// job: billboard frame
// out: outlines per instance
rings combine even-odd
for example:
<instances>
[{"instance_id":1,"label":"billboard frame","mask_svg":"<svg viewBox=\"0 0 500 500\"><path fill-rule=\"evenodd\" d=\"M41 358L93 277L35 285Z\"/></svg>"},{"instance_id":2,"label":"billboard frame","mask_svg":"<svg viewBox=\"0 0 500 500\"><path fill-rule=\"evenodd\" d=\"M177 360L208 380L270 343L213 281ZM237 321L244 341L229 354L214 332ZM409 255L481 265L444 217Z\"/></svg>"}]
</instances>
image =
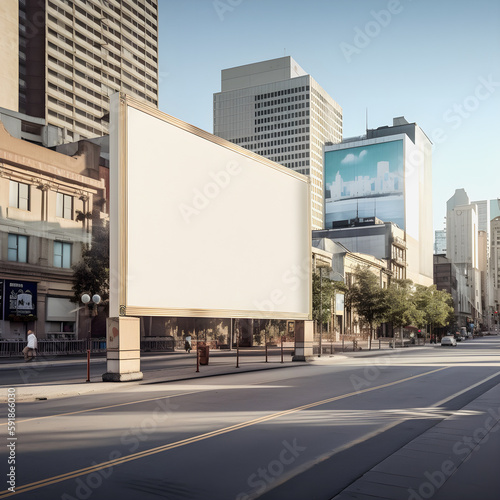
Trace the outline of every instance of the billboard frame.
<instances>
[{"instance_id":1,"label":"billboard frame","mask_svg":"<svg viewBox=\"0 0 500 500\"><path fill-rule=\"evenodd\" d=\"M305 176L225 140L162 112L150 105L122 93L111 95L110 120L110 182L111 186L110 201L110 219L115 222L110 225L110 316L131 316L135 317L146 316L269 319L310 320L312 316L312 276L311 239L312 235L310 210L311 206L310 179ZM300 286L307 287L307 311L301 311L217 308L165 307L148 307L144 305L130 303L127 287L129 264L129 208L128 192L129 178L129 155L127 150L129 133L128 108L132 108L158 119L183 131L210 142L293 178L303 183L307 190L304 196L307 200L306 213L308 234L304 236L306 243L301 240L300 245L308 245L308 251L301 264L304 276ZM301 255L306 252L301 246Z\"/></svg>"}]
</instances>

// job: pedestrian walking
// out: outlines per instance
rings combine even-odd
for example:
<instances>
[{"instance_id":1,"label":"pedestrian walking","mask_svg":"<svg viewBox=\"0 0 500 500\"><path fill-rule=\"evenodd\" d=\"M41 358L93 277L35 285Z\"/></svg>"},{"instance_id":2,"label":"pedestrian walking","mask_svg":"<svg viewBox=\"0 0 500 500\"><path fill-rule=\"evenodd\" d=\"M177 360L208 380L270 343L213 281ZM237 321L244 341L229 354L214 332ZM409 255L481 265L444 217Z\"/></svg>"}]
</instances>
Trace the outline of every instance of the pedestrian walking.
<instances>
[{"instance_id":1,"label":"pedestrian walking","mask_svg":"<svg viewBox=\"0 0 500 500\"><path fill-rule=\"evenodd\" d=\"M191 341L191 336L187 336L185 339L185 344L184 346L187 353L191 353L190 352L192 348Z\"/></svg>"},{"instance_id":2,"label":"pedestrian walking","mask_svg":"<svg viewBox=\"0 0 500 500\"><path fill-rule=\"evenodd\" d=\"M26 362L32 361L36 354L37 344L37 339L35 333L31 330L29 330L28 333L27 341L27 345L23 350L24 358Z\"/></svg>"}]
</instances>

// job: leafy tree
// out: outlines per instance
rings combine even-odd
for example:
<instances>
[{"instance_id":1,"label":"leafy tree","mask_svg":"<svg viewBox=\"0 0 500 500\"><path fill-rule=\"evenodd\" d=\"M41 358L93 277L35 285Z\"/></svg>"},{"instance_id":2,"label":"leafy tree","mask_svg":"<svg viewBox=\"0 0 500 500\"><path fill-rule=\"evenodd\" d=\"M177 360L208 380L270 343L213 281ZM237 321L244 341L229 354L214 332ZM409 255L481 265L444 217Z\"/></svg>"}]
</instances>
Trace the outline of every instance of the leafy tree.
<instances>
[{"instance_id":1,"label":"leafy tree","mask_svg":"<svg viewBox=\"0 0 500 500\"><path fill-rule=\"evenodd\" d=\"M331 304L333 293L333 288L330 279L326 276L320 277L319 272L314 272L312 276L313 298L313 319L319 323L327 323L331 315Z\"/></svg>"},{"instance_id":2,"label":"leafy tree","mask_svg":"<svg viewBox=\"0 0 500 500\"><path fill-rule=\"evenodd\" d=\"M107 224L102 226L94 225L92 231L92 243L84 247L81 260L72 267L73 271L73 287L74 295L72 301L78 303L80 302L82 294L87 293L91 296L94 294L99 294L102 300L102 304L107 308L109 299L109 227Z\"/></svg>"},{"instance_id":3,"label":"leafy tree","mask_svg":"<svg viewBox=\"0 0 500 500\"><path fill-rule=\"evenodd\" d=\"M428 287L417 284L415 296L415 301L418 308L422 313L420 325L428 324L431 336L433 327L441 327L447 325L452 317L454 311L452 298L450 294L443 290L438 290L435 285Z\"/></svg>"},{"instance_id":4,"label":"leafy tree","mask_svg":"<svg viewBox=\"0 0 500 500\"><path fill-rule=\"evenodd\" d=\"M318 322L326 323L330 320L332 312L332 302L335 298L335 294L339 291L346 292L347 288L343 282L332 280L327 276L327 271L321 278L319 272L315 272L312 277L313 295L313 319Z\"/></svg>"},{"instance_id":5,"label":"leafy tree","mask_svg":"<svg viewBox=\"0 0 500 500\"><path fill-rule=\"evenodd\" d=\"M358 267L355 273L353 273L354 281L349 291L349 300L351 304L356 310L358 315L363 321L369 325L370 330L369 345L369 350L371 347L374 326L378 325L383 319L386 308L386 304L385 291L381 288L379 278L368 268L362 268Z\"/></svg>"},{"instance_id":6,"label":"leafy tree","mask_svg":"<svg viewBox=\"0 0 500 500\"><path fill-rule=\"evenodd\" d=\"M423 312L418 309L414 299L414 289L413 282L407 279L403 280L399 279L393 279L386 291L386 298L387 308L384 317L385 321L392 323L394 334L394 328L401 328L407 325L422 323L423 318Z\"/></svg>"}]
</instances>

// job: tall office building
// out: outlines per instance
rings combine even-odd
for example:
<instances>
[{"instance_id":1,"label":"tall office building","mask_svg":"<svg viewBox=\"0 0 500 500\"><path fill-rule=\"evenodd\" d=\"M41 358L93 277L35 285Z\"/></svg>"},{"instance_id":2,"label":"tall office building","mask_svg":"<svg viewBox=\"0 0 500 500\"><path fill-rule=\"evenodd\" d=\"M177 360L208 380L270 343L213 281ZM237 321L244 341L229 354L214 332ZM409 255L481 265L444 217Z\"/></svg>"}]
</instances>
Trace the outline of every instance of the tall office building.
<instances>
[{"instance_id":1,"label":"tall office building","mask_svg":"<svg viewBox=\"0 0 500 500\"><path fill-rule=\"evenodd\" d=\"M495 317L493 318L496 331L500 331L500 327L499 323L500 319L498 312L500 311L500 215L491 220L490 226L491 234L491 244L490 265L492 293L491 302L493 307L489 314L495 314Z\"/></svg>"},{"instance_id":2,"label":"tall office building","mask_svg":"<svg viewBox=\"0 0 500 500\"><path fill-rule=\"evenodd\" d=\"M393 125L367 130L363 136L346 139L339 144L325 147L325 225L326 229L353 228L369 237L376 232L377 221L396 224L402 232L402 241L392 239L391 265L394 277L410 279L416 283L427 286L433 283L432 181L432 148L430 140L416 123L410 123L402 116L393 119Z\"/></svg>"},{"instance_id":3,"label":"tall office building","mask_svg":"<svg viewBox=\"0 0 500 500\"><path fill-rule=\"evenodd\" d=\"M471 203L477 205L478 223L478 230L487 232L489 235L491 218L490 213L490 200L482 200L480 201L472 201Z\"/></svg>"},{"instance_id":4,"label":"tall office building","mask_svg":"<svg viewBox=\"0 0 500 500\"><path fill-rule=\"evenodd\" d=\"M20 113L45 120L45 125L60 127L62 131L56 142L70 142L80 139L108 134L109 118L109 96L115 92L122 91L154 104L158 105L158 53L157 0L2 0L3 17L0 23L0 34L3 49L9 52L8 61L17 61L18 81L17 98L12 98L13 88L11 82L15 68L9 68L7 74L2 76L2 83L7 82L9 99L0 101L1 106L11 110L17 101L17 109ZM12 23L18 24L18 36L13 35ZM38 129L32 131L36 135L40 133Z\"/></svg>"},{"instance_id":5,"label":"tall office building","mask_svg":"<svg viewBox=\"0 0 500 500\"><path fill-rule=\"evenodd\" d=\"M214 134L303 174L309 175L311 180L311 209L313 229L322 229L324 196L323 173L323 148L326 143L338 143L342 138L342 109L322 88L316 81L299 66L290 56L222 70L221 81L221 92L214 93Z\"/></svg>"},{"instance_id":6,"label":"tall office building","mask_svg":"<svg viewBox=\"0 0 500 500\"><path fill-rule=\"evenodd\" d=\"M471 203L465 189L456 189L454 194L447 202L447 213L446 218L447 222L446 237L447 235L446 255L449 260L458 267L460 274L465 277L465 293L469 302L463 311L467 317L472 317L474 323L483 322L482 297L481 279L478 211L477 204ZM486 235L483 231L483 243ZM484 249L484 243L480 246Z\"/></svg>"},{"instance_id":7,"label":"tall office building","mask_svg":"<svg viewBox=\"0 0 500 500\"><path fill-rule=\"evenodd\" d=\"M477 207L478 219L478 235L479 257L479 267L481 274L482 307L483 315L483 324L489 329L491 329L491 313L494 309L494 305L492 274L490 256L490 223L493 218L491 215L491 209L493 204L493 200L472 201Z\"/></svg>"}]
</instances>

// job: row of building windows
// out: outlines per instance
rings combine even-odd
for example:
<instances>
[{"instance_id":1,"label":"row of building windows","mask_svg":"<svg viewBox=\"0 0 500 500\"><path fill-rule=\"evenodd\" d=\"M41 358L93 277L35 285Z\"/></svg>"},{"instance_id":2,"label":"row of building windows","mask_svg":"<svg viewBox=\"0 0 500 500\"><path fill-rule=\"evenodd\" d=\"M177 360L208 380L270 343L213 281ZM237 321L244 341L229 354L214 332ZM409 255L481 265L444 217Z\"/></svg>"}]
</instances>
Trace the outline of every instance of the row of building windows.
<instances>
[{"instance_id":1,"label":"row of building windows","mask_svg":"<svg viewBox=\"0 0 500 500\"><path fill-rule=\"evenodd\" d=\"M102 46L107 44L113 46L119 53L123 48L123 44L117 42L106 36L96 32L94 35L99 37L100 41L93 40L78 30L73 30L73 28L52 18L51 20L59 25L63 25L66 30L72 35L74 35L89 45L96 49L101 49ZM131 41L125 37L122 37L121 40L126 42L148 58L157 63L157 57ZM64 35L49 28L47 32L56 39L58 39L65 43L69 47L73 47L73 40L64 36ZM146 64L144 60L132 53L134 58L142 65L145 65L156 72L154 66ZM95 31L81 23L86 32L90 31L93 32ZM88 55L94 56L94 52L83 49ZM108 51L112 56L118 59L118 56L114 55L111 51ZM78 46L80 51L81 46ZM156 52L155 48L151 46Z\"/></svg>"},{"instance_id":2,"label":"row of building windows","mask_svg":"<svg viewBox=\"0 0 500 500\"><path fill-rule=\"evenodd\" d=\"M309 125L309 119L302 119L300 120L292 121L256 127L256 132L263 132L268 131L297 126L305 125ZM309 127L306 127L302 132L309 132ZM300 133L295 131L295 132L292 129L291 133ZM273 136L276 137L276 135Z\"/></svg>"},{"instance_id":3,"label":"row of building windows","mask_svg":"<svg viewBox=\"0 0 500 500\"><path fill-rule=\"evenodd\" d=\"M265 157L270 157L273 155L280 155L276 158L269 158L275 161L280 162L285 161L303 158L307 158L309 154L305 153L297 153L285 155L281 155L279 154L286 152L283 148L275 148L277 149L261 150L256 150L258 151L253 150L255 153ZM309 165L309 161L307 159L305 165Z\"/></svg>"},{"instance_id":4,"label":"row of building windows","mask_svg":"<svg viewBox=\"0 0 500 500\"><path fill-rule=\"evenodd\" d=\"M298 142L308 142L310 137L309 135L300 136L297 134L308 132L308 128L302 128L300 129L290 130L286 131L269 133L246 137L233 139L232 142L236 144L240 144L249 143L256 141L261 141L263 140L289 136L293 136L286 139L282 139L278 141L271 141L268 145L287 144ZM262 147L261 145L256 147Z\"/></svg>"},{"instance_id":5,"label":"row of building windows","mask_svg":"<svg viewBox=\"0 0 500 500\"><path fill-rule=\"evenodd\" d=\"M311 91L313 96L313 100L319 101L324 107L322 108L324 109L328 109L332 111L335 116L340 120L338 121L342 121L342 115L335 107L331 105L331 103L327 101L323 95L314 88L313 87Z\"/></svg>"},{"instance_id":6,"label":"row of building windows","mask_svg":"<svg viewBox=\"0 0 500 500\"><path fill-rule=\"evenodd\" d=\"M268 99L285 95L301 92L309 91L310 87L308 86L302 86L300 87L296 87L294 88L281 90L264 94L257 95L255 96L255 100L261 100Z\"/></svg>"},{"instance_id":7,"label":"row of building windows","mask_svg":"<svg viewBox=\"0 0 500 500\"><path fill-rule=\"evenodd\" d=\"M265 156L269 154L278 154L302 150L306 150L307 152L301 153L298 157L296 154L295 158L308 157L308 147L307 144L302 144L294 146L290 146L274 148L271 147L279 145L279 141L274 141L270 143L258 143L241 146L255 152L260 155ZM273 149L261 149L264 148L271 148ZM290 158L294 158L293 154Z\"/></svg>"},{"instance_id":8,"label":"row of building windows","mask_svg":"<svg viewBox=\"0 0 500 500\"><path fill-rule=\"evenodd\" d=\"M13 262L28 263L28 244L29 240L28 236L15 234L8 234L8 261ZM53 266L59 268L64 268L69 269L71 265L72 244L67 242L58 241L54 241L53 248Z\"/></svg>"},{"instance_id":9,"label":"row of building windows","mask_svg":"<svg viewBox=\"0 0 500 500\"><path fill-rule=\"evenodd\" d=\"M15 208L22 210L31 211L31 206L30 185L20 182L11 180L9 184L9 206ZM73 196L58 192L56 195L56 216L62 218L73 220Z\"/></svg>"},{"instance_id":10,"label":"row of building windows","mask_svg":"<svg viewBox=\"0 0 500 500\"><path fill-rule=\"evenodd\" d=\"M77 89L81 90L90 96L94 98L99 100L103 100L106 104L109 100L108 96L102 94L94 91L83 85L77 82L75 82L75 89Z\"/></svg>"},{"instance_id":11,"label":"row of building windows","mask_svg":"<svg viewBox=\"0 0 500 500\"><path fill-rule=\"evenodd\" d=\"M132 7L126 2L123 4L123 6L142 21L142 22L146 22L146 18L138 11ZM147 14L155 19L157 18L157 14L156 13L151 11L146 7L137 3L137 0L133 0L134 3L139 7L144 10ZM119 9L117 13L121 13ZM117 11L116 7L114 10Z\"/></svg>"},{"instance_id":12,"label":"row of building windows","mask_svg":"<svg viewBox=\"0 0 500 500\"><path fill-rule=\"evenodd\" d=\"M284 104L296 101L304 100L309 99L309 95L307 94L300 94L302 95L297 95L290 97L264 102L255 103L255 109L257 109Z\"/></svg>"},{"instance_id":13,"label":"row of building windows","mask_svg":"<svg viewBox=\"0 0 500 500\"><path fill-rule=\"evenodd\" d=\"M259 118L255 120L255 125L258 125L266 123L278 122L282 122L291 118L295 118L309 116L309 109L304 111L299 111L292 113L288 115L282 115L272 116L265 118Z\"/></svg>"},{"instance_id":14,"label":"row of building windows","mask_svg":"<svg viewBox=\"0 0 500 500\"><path fill-rule=\"evenodd\" d=\"M304 108L309 107L309 102L305 102L307 103L300 103L292 105L285 106L268 109L263 110L255 112L255 116L264 116L282 112L291 111Z\"/></svg>"},{"instance_id":15,"label":"row of building windows","mask_svg":"<svg viewBox=\"0 0 500 500\"><path fill-rule=\"evenodd\" d=\"M94 14L90 13L79 6L75 5L75 10L81 15L87 18L98 25L100 25L102 20L108 19L120 27L123 25L119 22L120 15L133 25L144 30L146 25L140 24L133 20L133 18L124 12L118 7L113 6L109 1L106 6L112 11L116 13L118 18L114 17L105 17L103 11L97 6L87 3L86 8L92 7ZM134 9L125 4L126 7L134 13L136 13L136 16L152 28L155 33L157 29L154 23L140 14ZM63 12L68 18L72 18L72 16L61 8L56 7L53 2L48 2L51 7L59 12ZM155 19L157 19L157 13L149 10L144 5L139 6L146 11L149 15ZM146 29L147 34L157 42L157 37ZM146 1L151 4L150 0ZM137 0L133 0L135 4ZM156 5L154 9L156 12Z\"/></svg>"}]
</instances>

